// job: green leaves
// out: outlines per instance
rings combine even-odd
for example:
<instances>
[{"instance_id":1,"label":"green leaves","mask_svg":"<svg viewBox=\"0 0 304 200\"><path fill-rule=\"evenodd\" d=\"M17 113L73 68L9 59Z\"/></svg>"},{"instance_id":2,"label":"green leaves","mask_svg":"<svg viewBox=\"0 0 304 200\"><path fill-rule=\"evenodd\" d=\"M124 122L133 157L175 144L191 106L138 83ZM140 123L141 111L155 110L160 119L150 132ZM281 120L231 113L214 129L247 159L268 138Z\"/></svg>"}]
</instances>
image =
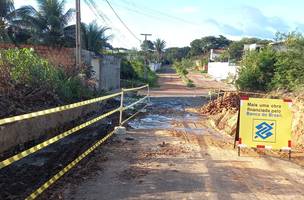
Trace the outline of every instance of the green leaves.
<instances>
[{"instance_id":1,"label":"green leaves","mask_svg":"<svg viewBox=\"0 0 304 200\"><path fill-rule=\"evenodd\" d=\"M272 83L274 88L287 89L292 91L301 89L304 85L304 37L300 34L294 33L286 35L286 33L283 37L285 41L285 45L286 49L278 54L278 59L275 70L275 75Z\"/></svg>"},{"instance_id":2,"label":"green leaves","mask_svg":"<svg viewBox=\"0 0 304 200\"><path fill-rule=\"evenodd\" d=\"M246 53L241 62L241 66L239 70L238 77L236 81L237 86L242 90L256 91L264 91L272 89L272 80L274 76L275 65L277 60L276 56L276 52L274 52L269 46L259 51L251 51Z\"/></svg>"},{"instance_id":3,"label":"green leaves","mask_svg":"<svg viewBox=\"0 0 304 200\"><path fill-rule=\"evenodd\" d=\"M76 100L86 99L92 97L93 93L88 87L84 86L81 79L77 76L70 77L66 75L62 69L57 68L53 66L46 60L41 58L37 55L30 49L10 49L1 52L0 67L9 66L8 70L9 70L11 80L16 84L26 85L32 88L42 88L56 92L59 97L66 102L72 102Z\"/></svg>"},{"instance_id":4,"label":"green leaves","mask_svg":"<svg viewBox=\"0 0 304 200\"><path fill-rule=\"evenodd\" d=\"M74 9L70 9L66 12L64 12L64 8L65 2L64 0L37 0L39 10L37 10L31 6L24 6L20 8L15 11L16 18L12 22L16 21L17 22L25 27L25 29L31 32L31 39L30 41L34 43L38 43L55 46L62 45L64 44L64 28L69 22L74 14Z\"/></svg>"}]
</instances>

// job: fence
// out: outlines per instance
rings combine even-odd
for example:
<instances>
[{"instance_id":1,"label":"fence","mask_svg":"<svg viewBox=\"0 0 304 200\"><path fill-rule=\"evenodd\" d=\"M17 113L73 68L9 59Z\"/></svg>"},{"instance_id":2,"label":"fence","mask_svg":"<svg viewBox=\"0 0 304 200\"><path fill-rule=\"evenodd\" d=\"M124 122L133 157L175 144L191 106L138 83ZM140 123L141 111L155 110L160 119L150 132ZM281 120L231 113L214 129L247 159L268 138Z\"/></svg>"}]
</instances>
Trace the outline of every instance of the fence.
<instances>
[{"instance_id":1,"label":"fence","mask_svg":"<svg viewBox=\"0 0 304 200\"><path fill-rule=\"evenodd\" d=\"M113 114L118 112L120 113L119 122L120 126L124 124L133 117L139 113L139 111L134 114L130 117L123 121L123 112L133 107L138 104L144 102L147 98L149 101L149 85L145 85L140 87L127 89L122 89L121 92L101 97L72 104L40 111L7 118L3 119L0 119L0 126L1 126L15 122L29 119L64 111L83 106L99 102L120 96L120 107L110 111L95 118L79 125L71 129L57 135L47 140L28 149L23 151L0 162L0 170L28 156L68 136L105 118ZM43 192L54 183L67 172L104 142L114 134L114 130L104 137L97 142L59 172L26 198L27 199L34 199ZM124 95L129 92L139 91L146 88L148 90L147 95L135 102L134 102L127 106L124 106ZM145 104L144 108L147 106Z\"/></svg>"}]
</instances>

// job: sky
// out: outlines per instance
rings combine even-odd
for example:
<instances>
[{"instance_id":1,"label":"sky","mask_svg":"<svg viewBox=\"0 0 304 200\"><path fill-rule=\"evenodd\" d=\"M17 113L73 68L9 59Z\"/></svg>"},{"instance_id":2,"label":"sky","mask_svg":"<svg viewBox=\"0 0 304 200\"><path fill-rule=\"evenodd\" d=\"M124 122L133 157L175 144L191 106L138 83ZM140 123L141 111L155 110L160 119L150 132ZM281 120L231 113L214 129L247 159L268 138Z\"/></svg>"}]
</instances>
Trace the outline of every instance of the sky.
<instances>
[{"instance_id":1,"label":"sky","mask_svg":"<svg viewBox=\"0 0 304 200\"><path fill-rule=\"evenodd\" d=\"M107 26L112 29L107 32L113 36L110 42L115 47L134 48L139 48L141 42L144 38L140 33L149 33L153 35L147 39L153 40L160 38L166 41L168 47L178 47L189 46L191 41L210 35L216 36L223 35L232 40L238 40L244 37L255 37L267 39L273 39L276 32L304 31L304 17L303 12L304 4L304 0L199 0L108 0L112 6L131 31L131 33L122 25L108 5L105 0L95 0L97 5L91 8L86 4L86 0L81 0L82 22L89 23L95 20L100 26ZM25 5L31 5L37 8L36 0L15 0L15 8ZM66 9L71 8L75 8L75 0L66 0ZM102 17L95 14L97 9L99 13L102 13ZM74 19L71 23L75 23Z\"/></svg>"}]
</instances>

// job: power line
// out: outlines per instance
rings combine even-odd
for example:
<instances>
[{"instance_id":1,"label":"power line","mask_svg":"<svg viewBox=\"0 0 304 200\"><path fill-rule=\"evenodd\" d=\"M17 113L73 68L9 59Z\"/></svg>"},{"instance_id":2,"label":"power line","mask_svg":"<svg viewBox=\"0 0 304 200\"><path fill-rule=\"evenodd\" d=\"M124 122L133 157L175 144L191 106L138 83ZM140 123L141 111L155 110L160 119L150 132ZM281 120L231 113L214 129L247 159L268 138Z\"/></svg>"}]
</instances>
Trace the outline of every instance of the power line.
<instances>
[{"instance_id":1,"label":"power line","mask_svg":"<svg viewBox=\"0 0 304 200\"><path fill-rule=\"evenodd\" d=\"M154 9L143 6L140 7L133 3L127 3L131 1L123 0L122 1L124 2L128 4L128 5L130 4L135 8L142 10L143 9L147 10L151 12L157 13L166 17L169 18L185 23L197 26L198 25L200 24L196 23L195 23L191 21L186 20L182 18L177 17L172 15L170 15L164 12ZM137 10L133 10L128 7L124 7L125 9L135 12L143 14L145 14L147 17L149 14L141 12L142 11ZM151 14L150 16L152 17ZM123 7L122 5L121 7Z\"/></svg>"},{"instance_id":2,"label":"power line","mask_svg":"<svg viewBox=\"0 0 304 200\"><path fill-rule=\"evenodd\" d=\"M109 2L108 0L105 0L113 12L119 20L123 25L129 32L132 36L140 42L142 41L131 31L131 30L120 17L117 12L116 12L112 6Z\"/></svg>"},{"instance_id":3,"label":"power line","mask_svg":"<svg viewBox=\"0 0 304 200\"><path fill-rule=\"evenodd\" d=\"M100 10L98 6L94 1L95 0L85 0L85 2L91 11L92 11L96 18L99 18L104 22L106 26L111 27L111 29L116 32L116 35L120 35L121 37L125 39L127 37L124 34L112 25L112 26L109 25L108 21L112 24L110 19ZM120 37L116 37L119 43L123 44L125 46L129 46L123 41L127 41L129 42L129 40L122 40L118 38ZM129 43L130 44L132 45L133 44Z\"/></svg>"}]
</instances>

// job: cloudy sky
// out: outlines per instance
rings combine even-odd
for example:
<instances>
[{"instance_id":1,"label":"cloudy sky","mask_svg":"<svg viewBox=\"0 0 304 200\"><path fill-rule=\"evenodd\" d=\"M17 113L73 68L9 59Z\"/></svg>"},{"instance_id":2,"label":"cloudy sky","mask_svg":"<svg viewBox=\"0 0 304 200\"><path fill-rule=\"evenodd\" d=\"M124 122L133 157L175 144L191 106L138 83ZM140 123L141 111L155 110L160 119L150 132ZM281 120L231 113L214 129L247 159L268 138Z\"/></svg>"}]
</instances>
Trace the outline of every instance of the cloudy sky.
<instances>
[{"instance_id":1,"label":"cloudy sky","mask_svg":"<svg viewBox=\"0 0 304 200\"><path fill-rule=\"evenodd\" d=\"M286 32L295 30L300 31L304 31L304 16L303 14L304 0L211 0L113 0L109 0L113 7L122 19L136 36L138 39L144 40L140 33L150 33L153 35L149 39L153 40L157 38L163 39L167 42L167 46L178 46L180 47L189 45L192 40L209 35L223 35L233 40L237 40L243 37L253 36L261 38L272 39L277 31ZM104 0L95 0L97 5L91 8L86 4L86 0L81 0L82 8L82 20L87 23L95 20L101 25L105 25L112 28L108 33L113 35L112 44L116 47L125 47L130 48L139 46L139 42L119 21ZM15 0L15 7L17 8L23 5L32 5L36 7L36 0ZM66 9L71 8L75 8L75 0L66 0ZM97 17L96 10L101 13L102 17Z\"/></svg>"}]
</instances>

